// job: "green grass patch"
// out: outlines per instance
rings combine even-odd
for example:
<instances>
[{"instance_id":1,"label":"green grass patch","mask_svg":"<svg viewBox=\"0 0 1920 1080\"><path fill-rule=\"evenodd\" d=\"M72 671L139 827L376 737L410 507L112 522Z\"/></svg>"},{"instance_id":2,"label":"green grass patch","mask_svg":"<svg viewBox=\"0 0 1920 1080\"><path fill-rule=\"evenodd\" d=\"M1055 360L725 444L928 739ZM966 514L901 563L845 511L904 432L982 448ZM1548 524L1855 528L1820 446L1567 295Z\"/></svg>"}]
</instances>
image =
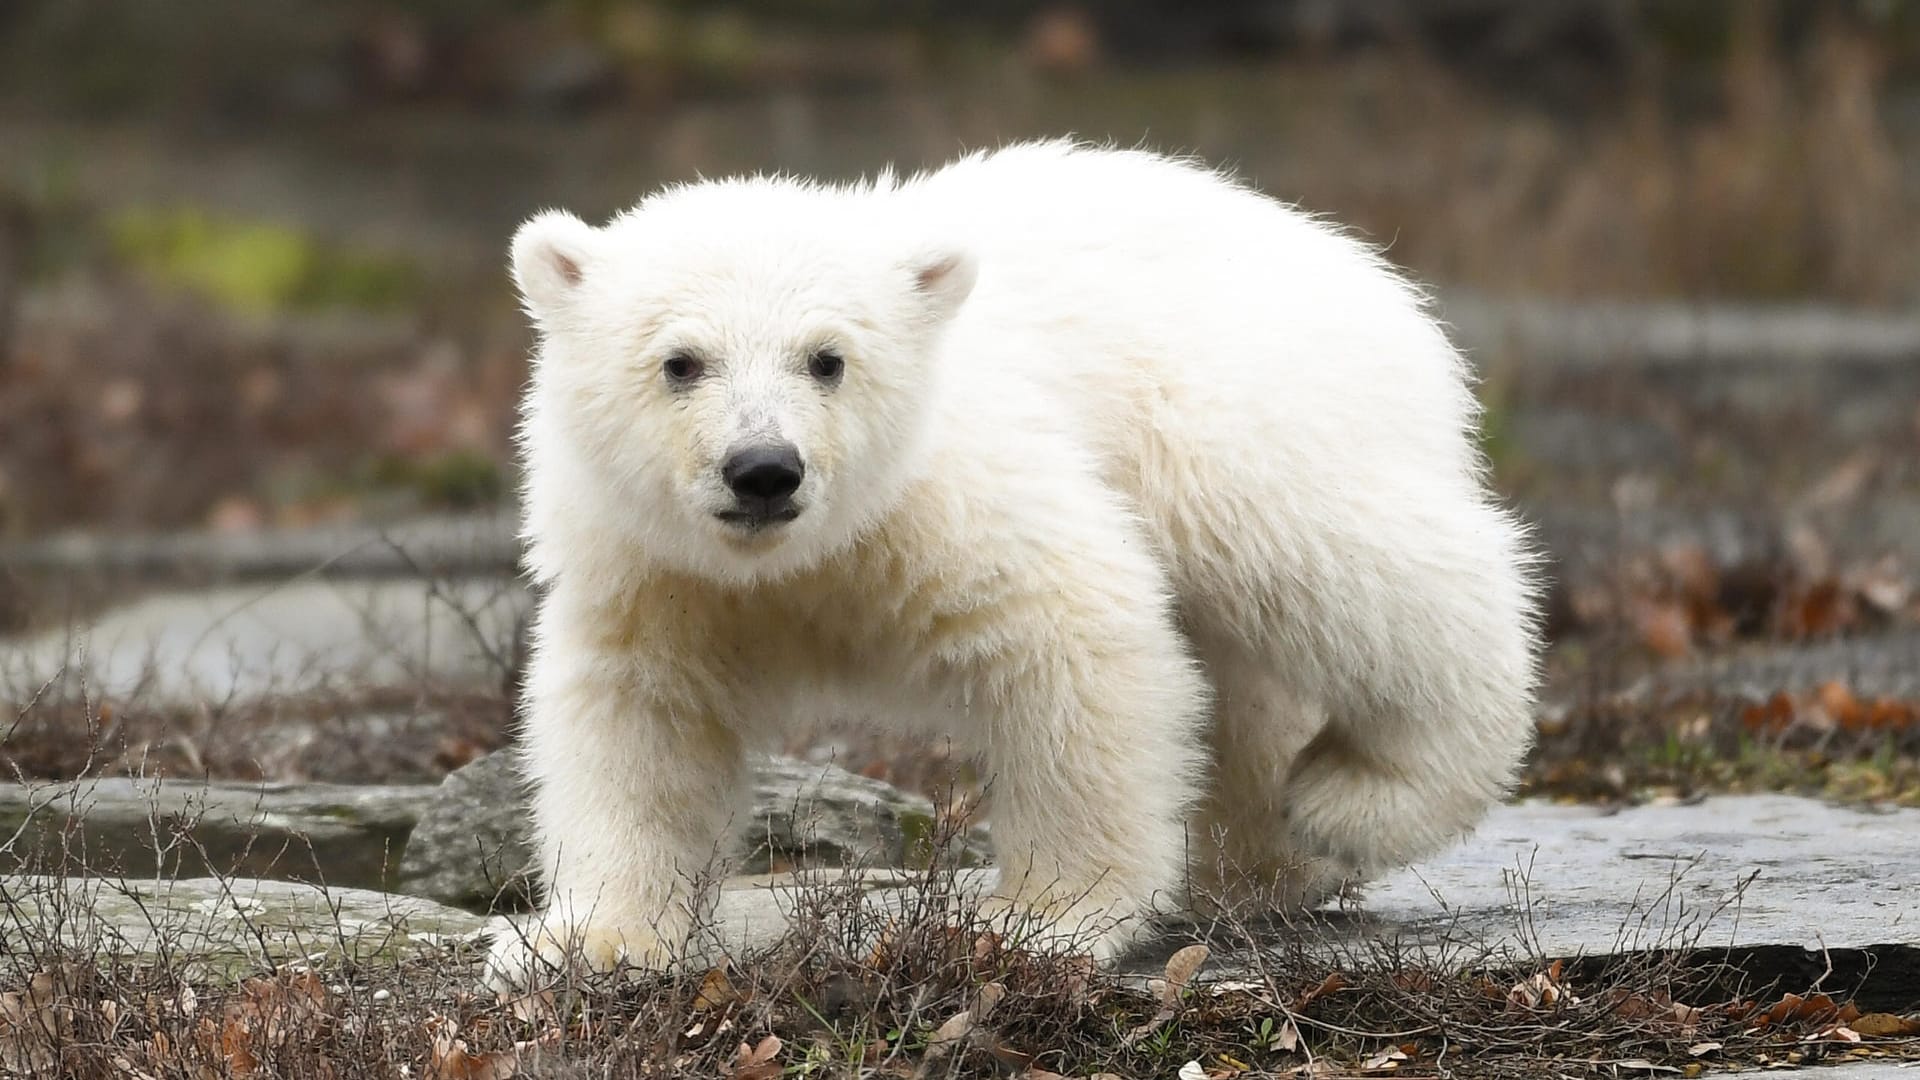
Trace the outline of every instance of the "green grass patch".
<instances>
[{"instance_id":1,"label":"green grass patch","mask_svg":"<svg viewBox=\"0 0 1920 1080\"><path fill-rule=\"evenodd\" d=\"M406 258L323 241L308 232L282 223L216 215L196 207L166 209L132 208L108 215L103 226L114 254L161 287L185 290L238 311L263 314L332 308L378 311L403 309L418 301L423 280L416 266Z\"/></svg>"}]
</instances>

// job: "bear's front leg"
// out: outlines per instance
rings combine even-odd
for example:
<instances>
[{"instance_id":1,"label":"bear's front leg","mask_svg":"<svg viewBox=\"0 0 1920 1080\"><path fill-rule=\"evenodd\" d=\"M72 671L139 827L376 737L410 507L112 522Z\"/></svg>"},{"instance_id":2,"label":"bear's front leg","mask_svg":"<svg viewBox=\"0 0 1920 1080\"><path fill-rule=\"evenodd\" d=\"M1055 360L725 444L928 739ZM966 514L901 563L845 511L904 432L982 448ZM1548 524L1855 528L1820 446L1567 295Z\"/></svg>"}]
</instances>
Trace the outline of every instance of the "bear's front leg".
<instances>
[{"instance_id":1,"label":"bear's front leg","mask_svg":"<svg viewBox=\"0 0 1920 1080\"><path fill-rule=\"evenodd\" d=\"M976 719L986 704L984 760L999 878L984 915L1013 934L1014 944L1091 953L1102 962L1123 953L1143 927L1143 915L1174 903L1186 860L1184 821L1198 794L1208 690L1175 625L1160 569L1145 556L1146 545L1125 541L1079 551L1064 546L1036 555L1041 564L1000 574L1000 584L1015 586L994 605L998 615L979 637L967 636L967 696Z\"/></svg>"},{"instance_id":2,"label":"bear's front leg","mask_svg":"<svg viewBox=\"0 0 1920 1080\"><path fill-rule=\"evenodd\" d=\"M496 938L488 962L488 982L496 988L527 987L570 960L604 971L625 964L659 968L677 956L713 900L706 878L741 804L745 772L741 741L657 651L596 649L588 641L541 640L529 671L524 730L526 769L533 786L534 834L546 901L538 921Z\"/></svg>"}]
</instances>

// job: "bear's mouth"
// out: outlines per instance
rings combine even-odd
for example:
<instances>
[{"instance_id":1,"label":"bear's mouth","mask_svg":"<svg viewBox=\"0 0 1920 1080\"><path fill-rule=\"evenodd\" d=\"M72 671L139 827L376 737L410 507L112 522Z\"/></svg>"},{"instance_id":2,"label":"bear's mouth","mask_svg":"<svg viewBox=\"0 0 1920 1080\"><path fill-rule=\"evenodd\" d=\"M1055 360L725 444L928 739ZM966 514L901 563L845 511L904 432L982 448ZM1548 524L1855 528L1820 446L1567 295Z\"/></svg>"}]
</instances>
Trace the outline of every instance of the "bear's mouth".
<instances>
[{"instance_id":1,"label":"bear's mouth","mask_svg":"<svg viewBox=\"0 0 1920 1080\"><path fill-rule=\"evenodd\" d=\"M787 502L784 506L765 508L734 508L715 512L714 517L733 528L748 533L758 533L782 526L794 520L800 515L802 507Z\"/></svg>"}]
</instances>

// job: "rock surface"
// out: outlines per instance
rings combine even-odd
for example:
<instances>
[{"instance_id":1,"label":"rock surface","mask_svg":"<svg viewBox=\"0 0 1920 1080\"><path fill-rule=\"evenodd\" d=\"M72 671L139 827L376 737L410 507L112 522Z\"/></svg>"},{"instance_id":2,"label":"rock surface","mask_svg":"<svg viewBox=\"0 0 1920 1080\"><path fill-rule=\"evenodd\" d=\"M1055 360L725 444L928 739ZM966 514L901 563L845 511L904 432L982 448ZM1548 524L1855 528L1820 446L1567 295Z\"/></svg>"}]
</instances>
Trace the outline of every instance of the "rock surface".
<instances>
[{"instance_id":1,"label":"rock surface","mask_svg":"<svg viewBox=\"0 0 1920 1080\"><path fill-rule=\"evenodd\" d=\"M48 935L106 954L151 961L165 955L190 958L208 971L239 973L296 960L326 957L358 962L397 961L471 944L486 928L483 918L422 899L349 888L323 888L299 883L239 878L189 878L165 880L0 876L0 949L25 948Z\"/></svg>"},{"instance_id":2,"label":"rock surface","mask_svg":"<svg viewBox=\"0 0 1920 1080\"><path fill-rule=\"evenodd\" d=\"M435 573L453 576L496 576L512 574L520 554L517 513L504 510L483 514L434 516L380 526L353 523L234 532L131 533L119 530L97 533L74 532L0 545L0 562L21 574L110 574L161 580L182 575L194 580L232 582L257 579L419 577Z\"/></svg>"},{"instance_id":3,"label":"rock surface","mask_svg":"<svg viewBox=\"0 0 1920 1080\"><path fill-rule=\"evenodd\" d=\"M1376 883L1358 905L1258 929L1262 948L1355 948L1371 941L1392 941L1405 950L1449 950L1454 957L1493 953L1587 958L1685 946L1769 965L1768 972L1811 981L1832 961L1829 991L1857 991L1875 1007L1907 1012L1920 997L1920 810L1863 812L1785 796L1746 796L1610 812L1529 802L1499 809L1477 836L1450 854ZM215 885L205 882L133 886L146 911L116 883L68 882L61 888L94 890L101 926L135 949L152 947L152 910L183 920L173 941L196 942L231 962L255 962L260 950ZM509 925L423 900L334 889L354 921L351 938L375 947L382 928L404 919L398 949L438 943ZM796 902L793 874L731 878L722 894L712 943L738 948L767 943L785 931ZM274 920L276 948L332 941L331 916L315 888L296 884L234 882L240 906ZM899 907L914 876L903 871L869 871L844 881L881 912ZM1173 920L1166 935L1127 962L1129 970L1151 974L1198 929ZM1230 977L1254 964L1247 947L1217 940L1209 974ZM0 879L7 898L48 894L47 879ZM991 884L991 870L961 871L963 886L982 890Z\"/></svg>"},{"instance_id":4,"label":"rock surface","mask_svg":"<svg viewBox=\"0 0 1920 1080\"><path fill-rule=\"evenodd\" d=\"M879 867L923 865L935 825L933 805L925 799L836 767L777 756L756 763L753 816L739 836L739 852L730 865L741 873L755 874L803 863L816 866L869 865ZM508 907L523 906L530 889L525 871L533 856L525 831L528 818L525 793L507 753L496 753L452 773L434 793L412 834L399 867L398 882L403 891L483 911L499 902ZM958 848L963 861L981 862L988 851L982 834L974 832Z\"/></svg>"},{"instance_id":5,"label":"rock surface","mask_svg":"<svg viewBox=\"0 0 1920 1080\"><path fill-rule=\"evenodd\" d=\"M398 866L397 886L405 892L483 911L497 902L505 906L522 906L531 890L527 870L533 854L527 835L526 795L514 771L510 752L499 751L477 760L449 774L423 804Z\"/></svg>"},{"instance_id":6,"label":"rock surface","mask_svg":"<svg viewBox=\"0 0 1920 1080\"><path fill-rule=\"evenodd\" d=\"M478 910L523 908L529 893L525 795L505 753L491 755L449 775L441 785L355 785L107 779L33 785L0 784L0 843L7 854L45 872L131 873L210 874L325 882L338 887L390 889ZM752 820L741 830L731 868L746 875L799 866L923 866L934 827L933 806L925 799L833 766L777 757L759 763ZM984 862L989 849L982 829L965 835L957 850L964 863Z\"/></svg>"},{"instance_id":7,"label":"rock surface","mask_svg":"<svg viewBox=\"0 0 1920 1080\"><path fill-rule=\"evenodd\" d=\"M221 874L327 882L340 887L377 888L392 884L391 867L433 788L422 786L180 782L155 780L103 779L56 784L0 786L0 844L8 855L55 872L84 868L87 872L152 876L161 867L170 875Z\"/></svg>"},{"instance_id":8,"label":"rock surface","mask_svg":"<svg viewBox=\"0 0 1920 1080\"><path fill-rule=\"evenodd\" d=\"M1398 939L1411 946L1467 945L1557 956L1598 955L1684 945L1703 948L1786 946L1809 950L1920 945L1920 810L1861 811L1790 796L1723 796L1694 804L1649 806L1613 811L1532 801L1498 808L1475 836L1449 853L1369 885L1359 899L1330 909L1291 929L1352 939ZM757 913L756 925L770 924L778 902L771 893L758 902L737 900L735 911ZM885 904L894 895L886 878L873 878L877 901ZM964 880L984 888L990 871L971 871ZM1151 951L1139 959L1148 969L1163 955Z\"/></svg>"},{"instance_id":9,"label":"rock surface","mask_svg":"<svg viewBox=\"0 0 1920 1080\"><path fill-rule=\"evenodd\" d=\"M1519 947L1529 939L1548 955L1570 956L1669 946L1685 941L1704 948L1786 944L1812 950L1920 943L1920 809L1868 811L1783 795L1718 796L1692 804L1650 805L1611 812L1593 807L1529 803L1498 808L1473 838L1445 855L1384 879L1366 891L1355 926L1427 939L1483 937L1489 944ZM1525 926L1516 919L1528 898L1532 909Z\"/></svg>"},{"instance_id":10,"label":"rock surface","mask_svg":"<svg viewBox=\"0 0 1920 1080\"><path fill-rule=\"evenodd\" d=\"M519 619L529 603L524 588L502 578L480 578L445 582L422 580L307 581L263 587L232 587L155 595L116 610L73 632L57 631L0 646L0 700L25 701L51 682L54 692L84 688L96 698L137 696L145 707L160 708L303 694L326 689L435 686L500 688Z\"/></svg>"}]
</instances>

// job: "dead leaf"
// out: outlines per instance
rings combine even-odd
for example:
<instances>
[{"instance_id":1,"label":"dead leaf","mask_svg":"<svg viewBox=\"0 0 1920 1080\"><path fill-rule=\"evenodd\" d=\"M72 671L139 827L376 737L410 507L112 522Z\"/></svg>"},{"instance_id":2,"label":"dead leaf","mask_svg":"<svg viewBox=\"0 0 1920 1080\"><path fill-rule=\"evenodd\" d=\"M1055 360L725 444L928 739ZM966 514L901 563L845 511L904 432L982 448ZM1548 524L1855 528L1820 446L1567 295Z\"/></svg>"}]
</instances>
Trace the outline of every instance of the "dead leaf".
<instances>
[{"instance_id":1,"label":"dead leaf","mask_svg":"<svg viewBox=\"0 0 1920 1080\"><path fill-rule=\"evenodd\" d=\"M723 965L712 969L704 975L691 1007L695 1012L723 1008L740 1000L740 995L731 982Z\"/></svg>"},{"instance_id":2,"label":"dead leaf","mask_svg":"<svg viewBox=\"0 0 1920 1080\"><path fill-rule=\"evenodd\" d=\"M1816 702L1831 722L1843 730L1852 731L1863 730L1866 726L1867 713L1862 704L1847 686L1836 680L1828 680L1816 689Z\"/></svg>"},{"instance_id":3,"label":"dead leaf","mask_svg":"<svg viewBox=\"0 0 1920 1080\"><path fill-rule=\"evenodd\" d=\"M944 1053L952 1048L953 1044L964 1038L973 1030L974 1018L971 1010L961 1010L940 1025L929 1039L926 1053L930 1058L937 1054Z\"/></svg>"},{"instance_id":4,"label":"dead leaf","mask_svg":"<svg viewBox=\"0 0 1920 1080\"><path fill-rule=\"evenodd\" d=\"M1364 1072L1383 1072L1397 1070L1400 1062L1408 1060L1408 1055L1397 1046L1385 1049L1363 1061L1360 1068Z\"/></svg>"},{"instance_id":5,"label":"dead leaf","mask_svg":"<svg viewBox=\"0 0 1920 1080\"><path fill-rule=\"evenodd\" d=\"M1850 1004L1839 1006L1827 994L1815 994L1804 997L1789 992L1764 1015L1770 1023L1777 1024L1792 1021L1811 1025L1820 1024L1848 1024L1860 1016L1858 1008Z\"/></svg>"},{"instance_id":6,"label":"dead leaf","mask_svg":"<svg viewBox=\"0 0 1920 1080\"><path fill-rule=\"evenodd\" d=\"M1860 1035L1872 1037L1899 1037L1920 1035L1920 1016L1906 1017L1888 1013L1866 1013L1854 1020L1849 1026Z\"/></svg>"},{"instance_id":7,"label":"dead leaf","mask_svg":"<svg viewBox=\"0 0 1920 1080\"><path fill-rule=\"evenodd\" d=\"M976 1021L984 1021L994 1010L1005 997L1006 989L1002 983L995 981L983 985L977 993L971 1011Z\"/></svg>"},{"instance_id":8,"label":"dead leaf","mask_svg":"<svg viewBox=\"0 0 1920 1080\"><path fill-rule=\"evenodd\" d=\"M1302 1009L1319 998L1341 991L1350 985L1342 972L1335 971L1324 978L1321 983L1299 996L1293 1004L1293 1008Z\"/></svg>"},{"instance_id":9,"label":"dead leaf","mask_svg":"<svg viewBox=\"0 0 1920 1080\"><path fill-rule=\"evenodd\" d=\"M1561 982L1564 967L1562 961L1556 959L1546 971L1538 972L1513 986L1507 994L1508 1005L1524 1008L1553 1007L1563 999L1575 1004L1579 1000L1566 993Z\"/></svg>"},{"instance_id":10,"label":"dead leaf","mask_svg":"<svg viewBox=\"0 0 1920 1080\"><path fill-rule=\"evenodd\" d=\"M538 991L517 996L504 992L498 995L499 1003L505 1005L516 1019L526 1022L552 1022L558 1019L553 991Z\"/></svg>"},{"instance_id":11,"label":"dead leaf","mask_svg":"<svg viewBox=\"0 0 1920 1080\"><path fill-rule=\"evenodd\" d=\"M1643 643L1652 651L1663 658L1674 659L1684 657L1692 651L1693 637L1692 622L1684 605L1674 600L1643 601L1636 613L1636 623Z\"/></svg>"},{"instance_id":12,"label":"dead leaf","mask_svg":"<svg viewBox=\"0 0 1920 1080\"><path fill-rule=\"evenodd\" d=\"M1777 628L1784 637L1800 639L1830 636L1854 624L1858 619L1857 607L1851 593L1831 578L1822 578L1795 590L1787 597L1776 620Z\"/></svg>"},{"instance_id":13,"label":"dead leaf","mask_svg":"<svg viewBox=\"0 0 1920 1080\"><path fill-rule=\"evenodd\" d=\"M1711 1041L1696 1043L1688 1047L1688 1052L1690 1056L1698 1057L1719 1051L1723 1046L1722 1042Z\"/></svg>"},{"instance_id":14,"label":"dead leaf","mask_svg":"<svg viewBox=\"0 0 1920 1080\"><path fill-rule=\"evenodd\" d=\"M1682 1035L1693 1033L1697 1029L1702 1010L1679 1002L1673 1002L1670 1006L1670 1016L1680 1025Z\"/></svg>"},{"instance_id":15,"label":"dead leaf","mask_svg":"<svg viewBox=\"0 0 1920 1080\"><path fill-rule=\"evenodd\" d=\"M740 1043L732 1061L723 1066L723 1073L735 1080L775 1080L783 1071L777 1060L784 1043L778 1036L770 1034L751 1047L744 1042Z\"/></svg>"},{"instance_id":16,"label":"dead leaf","mask_svg":"<svg viewBox=\"0 0 1920 1080\"><path fill-rule=\"evenodd\" d=\"M1164 978L1151 981L1149 986L1160 1002L1160 1006L1152 1018L1130 1030L1122 1039L1122 1046L1131 1047L1151 1034L1162 1025L1173 1019L1179 1009L1181 993L1207 959L1210 950L1203 944L1195 944L1179 950L1167 962Z\"/></svg>"},{"instance_id":17,"label":"dead leaf","mask_svg":"<svg viewBox=\"0 0 1920 1080\"><path fill-rule=\"evenodd\" d=\"M1855 571L1847 576L1847 585L1872 607L1884 615L1895 615L1906 608L1913 594L1912 582L1902 571L1897 558L1888 555L1872 565Z\"/></svg>"},{"instance_id":18,"label":"dead leaf","mask_svg":"<svg viewBox=\"0 0 1920 1080\"><path fill-rule=\"evenodd\" d=\"M1183 991L1211 954L1206 944L1194 944L1181 949L1170 957L1165 967L1164 980L1157 984L1162 1008L1175 1007Z\"/></svg>"}]
</instances>

